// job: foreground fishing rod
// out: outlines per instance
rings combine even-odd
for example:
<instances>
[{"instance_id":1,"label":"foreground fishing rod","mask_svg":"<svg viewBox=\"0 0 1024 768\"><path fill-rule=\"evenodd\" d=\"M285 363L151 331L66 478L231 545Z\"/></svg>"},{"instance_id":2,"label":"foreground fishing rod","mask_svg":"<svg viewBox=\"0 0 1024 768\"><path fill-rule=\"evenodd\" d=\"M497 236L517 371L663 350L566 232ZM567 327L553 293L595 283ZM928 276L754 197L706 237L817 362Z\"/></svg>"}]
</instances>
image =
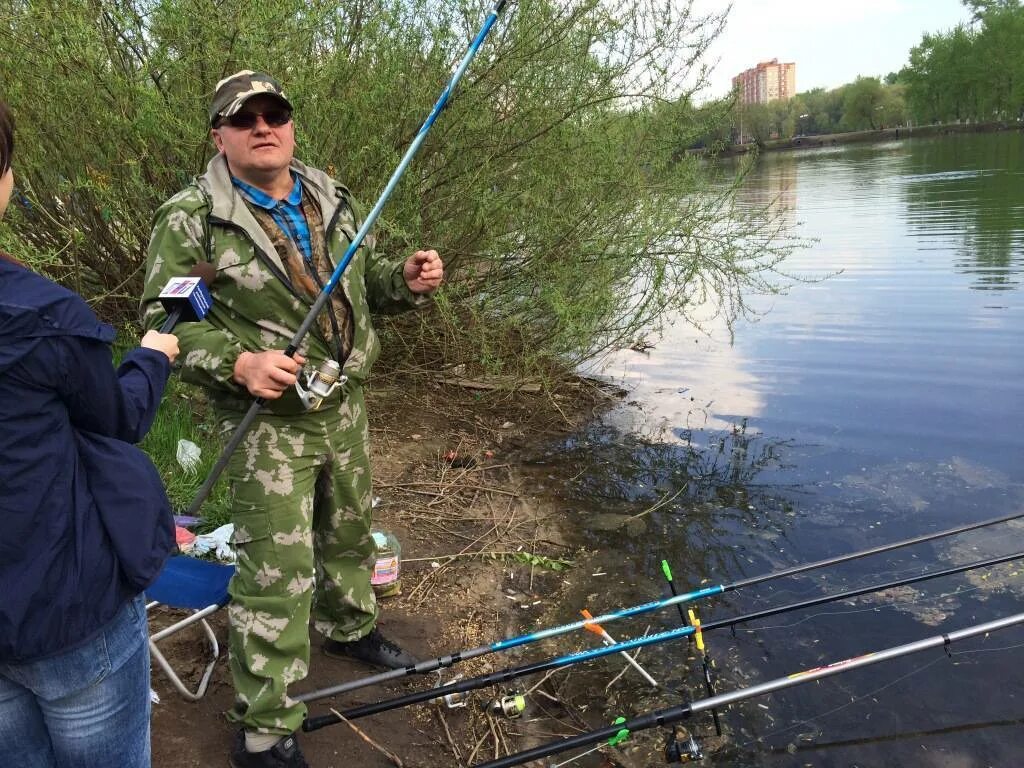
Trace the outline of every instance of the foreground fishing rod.
<instances>
[{"instance_id":1,"label":"foreground fishing rod","mask_svg":"<svg viewBox=\"0 0 1024 768\"><path fill-rule=\"evenodd\" d=\"M716 692L714 686L710 658L703 640L703 636L701 624L694 609L688 609L685 614L682 605L676 604L682 625L693 626L695 631L694 635L701 658L701 666L703 674L706 692L709 697L714 696ZM663 559L661 563L662 571L673 595L678 595L670 566L667 560ZM718 737L722 735L721 723L717 710L712 708L711 712L716 733Z\"/></svg>"},{"instance_id":2,"label":"foreground fishing rod","mask_svg":"<svg viewBox=\"0 0 1024 768\"><path fill-rule=\"evenodd\" d=\"M849 599L866 594L1000 564L1024 557L1024 551L897 580L803 601L779 607L765 609L736 617L709 622L700 626L686 626L526 665L510 668L393 698L355 707L341 712L307 718L303 724L303 730L309 732L347 720L351 720L432 700L451 694L462 694L480 688L509 682L520 677L570 666L604 656L690 636L701 630L706 631L753 621L758 619L828 603Z\"/></svg>"},{"instance_id":3,"label":"foreground fishing rod","mask_svg":"<svg viewBox=\"0 0 1024 768\"><path fill-rule=\"evenodd\" d=\"M496 760L477 764L472 768L508 768L565 751L620 736L623 731L633 732L675 723L697 712L723 707L740 701L900 657L1003 629L1024 622L1024 612L1007 617L924 639L832 663L828 665L798 672L760 684L686 704L655 711L624 722L575 736L555 741Z\"/></svg>"},{"instance_id":4,"label":"foreground fishing rod","mask_svg":"<svg viewBox=\"0 0 1024 768\"><path fill-rule=\"evenodd\" d=\"M412 666L383 672L292 697L296 701L313 701L408 676L426 674L472 658L503 651L545 639L571 633L590 624L607 624L613 621L716 595L776 579L794 575L925 542L962 533L1024 517L1024 511L956 527L934 533L922 535L848 554L809 563L734 582L728 585L715 586L680 594L602 615L592 619L574 622L495 642L491 644L463 650L430 660L424 660Z\"/></svg>"},{"instance_id":5,"label":"foreground fishing rod","mask_svg":"<svg viewBox=\"0 0 1024 768\"><path fill-rule=\"evenodd\" d=\"M301 343L337 285L359 247L377 219L437 117L448 103L449 98L503 9L508 0L497 0L479 32L387 183L377 202L366 217L330 278L326 283L284 352L288 357L293 357ZM255 399L246 414L239 423L215 465L199 490L187 511L190 516L196 514L266 401L261 397Z\"/></svg>"}]
</instances>

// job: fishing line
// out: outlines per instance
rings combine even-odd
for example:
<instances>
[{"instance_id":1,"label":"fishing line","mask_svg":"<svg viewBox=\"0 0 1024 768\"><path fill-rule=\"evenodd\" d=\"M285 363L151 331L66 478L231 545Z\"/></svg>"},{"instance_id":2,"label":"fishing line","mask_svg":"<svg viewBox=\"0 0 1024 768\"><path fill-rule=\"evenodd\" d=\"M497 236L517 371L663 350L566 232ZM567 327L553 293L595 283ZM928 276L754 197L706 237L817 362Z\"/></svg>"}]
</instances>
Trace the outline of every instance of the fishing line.
<instances>
[{"instance_id":1,"label":"fishing line","mask_svg":"<svg viewBox=\"0 0 1024 768\"><path fill-rule=\"evenodd\" d=\"M955 662L957 658L964 656L982 654L985 653L1000 652L1024 647L1024 642L1012 645L995 648L982 648L965 651L958 651L953 654Z\"/></svg>"},{"instance_id":2,"label":"fishing line","mask_svg":"<svg viewBox=\"0 0 1024 768\"><path fill-rule=\"evenodd\" d=\"M908 575L920 572L920 568L929 563L922 561L917 563L899 567L892 567L883 571L873 571L858 578L857 582L849 582L839 579L833 580L828 578L828 573L816 577L808 575L806 578L811 584L803 590L795 586L775 590L769 594L753 594L747 589L734 590L736 595L742 595L754 605L763 604L771 605L777 602L780 597L789 601L813 595L818 593L815 587L824 587L841 588L845 590L856 589L858 584L879 580L893 581L901 579ZM921 560L914 555L914 560Z\"/></svg>"},{"instance_id":3,"label":"fishing line","mask_svg":"<svg viewBox=\"0 0 1024 768\"><path fill-rule=\"evenodd\" d=\"M814 716L814 719L806 719L798 721L789 726L765 734L754 739L736 745L735 749L740 750L762 744L765 740L775 737L802 726L817 727L816 721L829 718L833 715L866 699L872 697L901 682L922 672L943 661L944 657L940 656L911 671L892 680L878 688L858 696L844 704ZM961 657L987 653L995 653L1008 651L1024 648L1024 642L993 648L981 648L969 650L959 650L949 649L950 657L954 663ZM777 748L769 746L769 749L755 750L760 752L771 751Z\"/></svg>"},{"instance_id":4,"label":"fishing line","mask_svg":"<svg viewBox=\"0 0 1024 768\"><path fill-rule=\"evenodd\" d=\"M861 607L852 607L847 610L822 611L808 615L789 624L777 625L767 625L750 628L735 628L736 634L754 634L767 630L790 629L818 617L845 616L878 611L884 609L897 609L919 605L923 606L935 601L967 595L985 588L981 586L974 585L958 587L954 590L936 595L927 595L922 592L920 598L908 601L890 600L884 603L878 603Z\"/></svg>"},{"instance_id":5,"label":"fishing line","mask_svg":"<svg viewBox=\"0 0 1024 768\"><path fill-rule=\"evenodd\" d=\"M736 745L735 749L740 750L752 747L756 745L771 746L764 745L764 741L804 726L818 728L816 721L828 718L835 714L844 710L865 699L876 695L895 685L918 674L943 661L948 660L944 655L940 655L910 671L891 680L876 689L855 697L849 701L830 710L814 715L812 719L803 719L777 730L769 732L746 742ZM756 751L769 751L761 749Z\"/></svg>"}]
</instances>

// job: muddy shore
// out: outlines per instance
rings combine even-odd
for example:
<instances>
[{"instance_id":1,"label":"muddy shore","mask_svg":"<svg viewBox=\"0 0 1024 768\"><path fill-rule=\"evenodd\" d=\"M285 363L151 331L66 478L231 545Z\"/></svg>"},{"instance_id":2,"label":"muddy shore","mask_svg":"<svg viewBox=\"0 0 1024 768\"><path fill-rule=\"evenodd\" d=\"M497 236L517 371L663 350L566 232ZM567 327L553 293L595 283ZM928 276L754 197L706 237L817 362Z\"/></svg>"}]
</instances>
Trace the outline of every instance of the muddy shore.
<instances>
[{"instance_id":1,"label":"muddy shore","mask_svg":"<svg viewBox=\"0 0 1024 768\"><path fill-rule=\"evenodd\" d=\"M374 386L369 393L377 525L396 533L403 549L402 594L382 600L381 629L421 658L432 658L528 631L536 625L576 620L561 609L559 595L575 586L574 572L589 557L572 531L568 517L545 495L546 469L532 457L616 400L613 394L584 382L556 393L508 393L419 381ZM428 703L327 728L299 737L308 762L316 768L397 766L467 766L593 726L553 681L525 680L522 688L539 685L530 696L533 717L509 719L488 714L484 708L497 692L488 688L470 697L465 707L455 709ZM226 658L226 624L223 610L213 622L222 650L207 694L198 704L184 701L157 667L152 681L161 701L153 707L153 765L159 768L225 765L235 728L222 716L233 700ZM313 629L310 675L294 688L298 693L318 689L376 672L359 664L329 658L320 653L320 637ZM325 714L437 684L437 674L364 690L311 703L311 714ZM205 639L197 627L160 646L190 683L202 674ZM543 650L484 656L445 671L444 682L542 658ZM624 753L611 749L588 765L634 765ZM150 626L163 626L179 618L173 611L158 609Z\"/></svg>"}]
</instances>

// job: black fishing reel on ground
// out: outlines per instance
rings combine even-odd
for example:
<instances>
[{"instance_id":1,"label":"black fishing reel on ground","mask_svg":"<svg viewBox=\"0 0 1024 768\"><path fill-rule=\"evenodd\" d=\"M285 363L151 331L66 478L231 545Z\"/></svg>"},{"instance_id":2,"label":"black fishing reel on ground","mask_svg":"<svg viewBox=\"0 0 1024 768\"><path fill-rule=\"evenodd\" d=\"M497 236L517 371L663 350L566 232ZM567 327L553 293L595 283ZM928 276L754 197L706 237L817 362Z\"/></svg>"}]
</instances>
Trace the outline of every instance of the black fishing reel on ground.
<instances>
[{"instance_id":1,"label":"black fishing reel on ground","mask_svg":"<svg viewBox=\"0 0 1024 768\"><path fill-rule=\"evenodd\" d=\"M701 761L704 757L704 752L694 736L685 728L681 726L675 726L669 735L666 743L664 753L666 763L687 763Z\"/></svg>"}]
</instances>

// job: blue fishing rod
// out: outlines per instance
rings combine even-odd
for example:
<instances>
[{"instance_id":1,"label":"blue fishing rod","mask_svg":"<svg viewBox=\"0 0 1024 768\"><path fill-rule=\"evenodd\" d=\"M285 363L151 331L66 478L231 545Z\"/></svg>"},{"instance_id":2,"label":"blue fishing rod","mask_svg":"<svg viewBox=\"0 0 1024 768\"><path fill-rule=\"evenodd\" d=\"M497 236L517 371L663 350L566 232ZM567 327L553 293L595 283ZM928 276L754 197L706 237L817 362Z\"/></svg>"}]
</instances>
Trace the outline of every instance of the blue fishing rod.
<instances>
[{"instance_id":1,"label":"blue fishing rod","mask_svg":"<svg viewBox=\"0 0 1024 768\"><path fill-rule=\"evenodd\" d=\"M301 325L292 338L284 353L290 357L294 356L304 338L327 302L355 254L382 211L384 207L435 121L447 104L452 93L478 51L506 4L507 0L497 0L468 50L390 178L376 203L366 217L330 278L325 284ZM196 495L187 512L190 516L196 514L255 419L260 409L266 402L263 397L255 399L249 409L236 428L220 457Z\"/></svg>"},{"instance_id":2,"label":"blue fishing rod","mask_svg":"<svg viewBox=\"0 0 1024 768\"><path fill-rule=\"evenodd\" d=\"M712 586L608 613L591 619L582 620L498 641L491 644L463 650L433 659L422 661L412 666L383 672L294 696L294 700L307 702L390 681L407 676L427 674L463 661L489 654L501 652L545 639L571 633L591 624L604 624L731 591L769 581L941 538L1024 517L1024 512L1011 514L915 537L831 558L821 560L737 581L727 585Z\"/></svg>"},{"instance_id":3,"label":"blue fishing rod","mask_svg":"<svg viewBox=\"0 0 1024 768\"><path fill-rule=\"evenodd\" d=\"M945 647L968 638L986 634L1024 623L1024 612L999 619L835 662L827 665L797 672L780 678L697 701L655 711L606 727L552 742L502 758L477 764L472 768L509 768L565 751L616 738L620 739L633 732L677 723L697 712L719 708L741 701L911 654L934 648Z\"/></svg>"},{"instance_id":4,"label":"blue fishing rod","mask_svg":"<svg viewBox=\"0 0 1024 768\"><path fill-rule=\"evenodd\" d=\"M307 718L303 724L303 730L308 732L342 722L341 718L351 720L432 700L451 694L463 694L479 688L507 683L520 677L560 669L606 656L694 635L705 631L738 625L759 619L834 602L846 600L863 595L997 565L1024 558L1024 552L1018 552L930 572L786 605L710 622L702 626L695 624L566 655L544 661L502 670L393 698L351 708L337 713ZM583 623L594 623L593 619ZM300 696L293 698L307 700Z\"/></svg>"}]
</instances>

